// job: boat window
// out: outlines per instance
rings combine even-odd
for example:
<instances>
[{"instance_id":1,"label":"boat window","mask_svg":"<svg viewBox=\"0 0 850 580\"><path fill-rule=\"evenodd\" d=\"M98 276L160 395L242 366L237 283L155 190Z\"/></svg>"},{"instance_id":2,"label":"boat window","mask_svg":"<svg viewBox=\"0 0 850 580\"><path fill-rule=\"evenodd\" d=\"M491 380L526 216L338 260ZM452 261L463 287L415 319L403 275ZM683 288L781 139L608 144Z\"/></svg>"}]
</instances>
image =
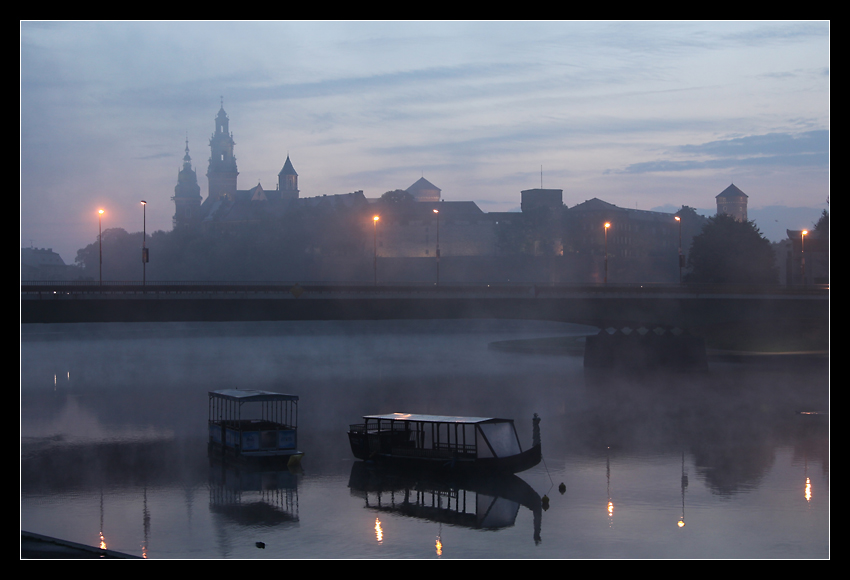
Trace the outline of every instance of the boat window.
<instances>
[{"instance_id":1,"label":"boat window","mask_svg":"<svg viewBox=\"0 0 850 580\"><path fill-rule=\"evenodd\" d=\"M496 457L504 457L517 454L521 452L514 428L512 423L485 423L478 425L481 431L487 439L494 452ZM479 457L483 446L479 445Z\"/></svg>"}]
</instances>

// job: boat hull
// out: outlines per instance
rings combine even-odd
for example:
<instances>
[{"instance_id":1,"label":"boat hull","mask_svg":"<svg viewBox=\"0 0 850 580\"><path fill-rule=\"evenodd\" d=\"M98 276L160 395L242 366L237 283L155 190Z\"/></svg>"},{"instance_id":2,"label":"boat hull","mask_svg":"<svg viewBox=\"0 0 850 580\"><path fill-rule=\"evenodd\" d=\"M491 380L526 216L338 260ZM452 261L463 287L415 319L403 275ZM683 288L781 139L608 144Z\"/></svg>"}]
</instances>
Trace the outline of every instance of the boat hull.
<instances>
[{"instance_id":1,"label":"boat hull","mask_svg":"<svg viewBox=\"0 0 850 580\"><path fill-rule=\"evenodd\" d=\"M303 451L293 449L285 450L243 451L211 442L208 445L208 454L210 457L223 458L227 460L266 465L283 465L291 467L295 467L299 466L304 454Z\"/></svg>"},{"instance_id":2,"label":"boat hull","mask_svg":"<svg viewBox=\"0 0 850 580\"><path fill-rule=\"evenodd\" d=\"M398 455L391 452L370 452L366 434L361 433L349 432L349 439L352 451L356 458L366 461L371 461L394 468L405 469L413 469L442 472L495 473L512 474L527 470L537 465L542 459L541 445L536 445L517 454L505 457L476 458L452 456L430 456L411 454Z\"/></svg>"}]
</instances>

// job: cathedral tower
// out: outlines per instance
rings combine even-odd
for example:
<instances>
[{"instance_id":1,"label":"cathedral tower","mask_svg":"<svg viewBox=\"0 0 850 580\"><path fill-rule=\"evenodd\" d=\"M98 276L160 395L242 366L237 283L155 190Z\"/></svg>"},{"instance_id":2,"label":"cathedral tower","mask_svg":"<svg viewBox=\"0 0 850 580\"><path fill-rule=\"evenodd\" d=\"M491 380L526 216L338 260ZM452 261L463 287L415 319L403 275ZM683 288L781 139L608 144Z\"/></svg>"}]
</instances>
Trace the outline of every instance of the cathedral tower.
<instances>
[{"instance_id":1,"label":"cathedral tower","mask_svg":"<svg viewBox=\"0 0 850 580\"><path fill-rule=\"evenodd\" d=\"M216 117L215 124L215 131L210 140L211 155L207 174L209 185L208 200L215 201L228 197L232 199L236 192L238 171L234 154L234 141L232 135L229 131L229 120L223 108L223 104Z\"/></svg>"},{"instance_id":2,"label":"cathedral tower","mask_svg":"<svg viewBox=\"0 0 850 580\"><path fill-rule=\"evenodd\" d=\"M280 192L280 198L290 200L299 198L298 181L298 174L296 173L288 155L284 165L278 176L279 177L278 188Z\"/></svg>"},{"instance_id":3,"label":"cathedral tower","mask_svg":"<svg viewBox=\"0 0 850 580\"><path fill-rule=\"evenodd\" d=\"M178 173L178 182L175 188L175 193L172 199L175 204L175 213L173 219L173 227L196 224L200 221L200 209L201 203L200 186L198 185L196 172L191 165L187 137L182 169Z\"/></svg>"}]
</instances>

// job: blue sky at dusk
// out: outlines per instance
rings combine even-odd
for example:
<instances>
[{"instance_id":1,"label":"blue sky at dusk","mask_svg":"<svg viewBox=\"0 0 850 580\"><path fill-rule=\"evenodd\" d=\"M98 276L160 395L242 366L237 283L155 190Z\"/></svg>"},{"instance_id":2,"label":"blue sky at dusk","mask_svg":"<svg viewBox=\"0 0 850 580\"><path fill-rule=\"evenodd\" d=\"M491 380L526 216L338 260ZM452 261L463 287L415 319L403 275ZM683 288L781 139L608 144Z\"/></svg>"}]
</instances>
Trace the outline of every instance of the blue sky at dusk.
<instances>
[{"instance_id":1,"label":"blue sky at dusk","mask_svg":"<svg viewBox=\"0 0 850 580\"><path fill-rule=\"evenodd\" d=\"M142 231L141 199L147 200L146 231L171 230L174 188L187 140L204 198L210 138L222 96L236 145L240 190L258 184L272 190L288 153L297 171L302 198L363 190L367 198L409 186L422 176L441 188L445 200L474 200L485 212L517 210L523 188L561 188L568 207L596 197L623 207L672 211L685 204L713 214L714 197L732 182L749 195L750 217L773 242L783 237L785 229L809 228L829 202L829 21L672 22L478 22L306 22L21 22L21 247L51 247L72 264L77 250L97 239L97 208L105 208L104 226Z\"/></svg>"}]
</instances>

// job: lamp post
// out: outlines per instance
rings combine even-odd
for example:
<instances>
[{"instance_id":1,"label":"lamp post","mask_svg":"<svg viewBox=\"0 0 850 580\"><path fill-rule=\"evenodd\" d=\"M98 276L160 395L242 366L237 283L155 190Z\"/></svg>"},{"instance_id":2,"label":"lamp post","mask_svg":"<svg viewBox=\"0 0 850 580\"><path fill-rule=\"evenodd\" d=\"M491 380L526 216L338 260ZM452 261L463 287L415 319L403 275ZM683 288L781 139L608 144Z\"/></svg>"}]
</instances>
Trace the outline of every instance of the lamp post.
<instances>
[{"instance_id":1,"label":"lamp post","mask_svg":"<svg viewBox=\"0 0 850 580\"><path fill-rule=\"evenodd\" d=\"M377 286L377 224L379 220L379 216L375 215L373 218L374 230L374 239L373 237L374 245L374 259L373 263L374 277L374 285Z\"/></svg>"},{"instance_id":2,"label":"lamp post","mask_svg":"<svg viewBox=\"0 0 850 580\"><path fill-rule=\"evenodd\" d=\"M604 225L605 240L605 244L604 248L605 250L604 273L604 283L607 284L608 272L608 253L607 249L608 241L607 243L608 236L607 232L611 226L610 222L606 222Z\"/></svg>"},{"instance_id":3,"label":"lamp post","mask_svg":"<svg viewBox=\"0 0 850 580\"><path fill-rule=\"evenodd\" d=\"M433 209L434 214L436 214L437 218L437 225L436 248L436 285L439 285L440 263L440 248L439 244L440 222L440 217L438 209Z\"/></svg>"},{"instance_id":4,"label":"lamp post","mask_svg":"<svg viewBox=\"0 0 850 580\"><path fill-rule=\"evenodd\" d=\"M680 216L675 216L675 220L678 222L679 230L678 256L679 274L679 282L681 285L682 279L682 271L684 259L682 248L682 225Z\"/></svg>"},{"instance_id":5,"label":"lamp post","mask_svg":"<svg viewBox=\"0 0 850 580\"><path fill-rule=\"evenodd\" d=\"M99 246L99 285L102 285L102 216L104 212L103 208L98 210L99 232L98 240Z\"/></svg>"},{"instance_id":6,"label":"lamp post","mask_svg":"<svg viewBox=\"0 0 850 580\"><path fill-rule=\"evenodd\" d=\"M805 237L808 233L807 229L801 232L801 274L802 284L804 285L806 284L805 269L805 262L804 241Z\"/></svg>"},{"instance_id":7,"label":"lamp post","mask_svg":"<svg viewBox=\"0 0 850 580\"><path fill-rule=\"evenodd\" d=\"M143 276L143 293L146 282L146 264L148 261L148 254L147 250L145 246L146 230L146 201L141 199L141 203L143 207L143 227L142 250Z\"/></svg>"}]
</instances>

